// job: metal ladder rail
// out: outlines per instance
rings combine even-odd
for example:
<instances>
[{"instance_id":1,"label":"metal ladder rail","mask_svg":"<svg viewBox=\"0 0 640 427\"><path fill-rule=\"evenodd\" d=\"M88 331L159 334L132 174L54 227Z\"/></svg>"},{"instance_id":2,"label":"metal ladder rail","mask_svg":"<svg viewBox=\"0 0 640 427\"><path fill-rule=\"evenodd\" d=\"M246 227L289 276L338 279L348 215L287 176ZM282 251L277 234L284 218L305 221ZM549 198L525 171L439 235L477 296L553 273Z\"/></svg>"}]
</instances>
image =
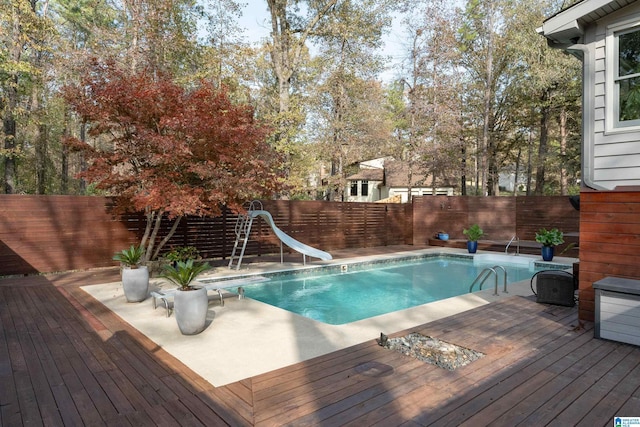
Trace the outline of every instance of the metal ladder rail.
<instances>
[{"instance_id":1,"label":"metal ladder rail","mask_svg":"<svg viewBox=\"0 0 640 427\"><path fill-rule=\"evenodd\" d=\"M259 200L251 201L246 215L239 213L234 230L236 237L229 264L229 268L232 268L233 262L238 246L240 239L243 239L242 248L237 262L236 270L239 270L248 241L251 230L253 219L251 212L264 209L262 204Z\"/></svg>"},{"instance_id":2,"label":"metal ladder rail","mask_svg":"<svg viewBox=\"0 0 640 427\"><path fill-rule=\"evenodd\" d=\"M506 246L505 249L505 254L508 254L508 251L510 246L513 242L515 240L517 244L516 252L515 255L519 255L520 253L520 238L517 236L513 236Z\"/></svg>"},{"instance_id":3,"label":"metal ladder rail","mask_svg":"<svg viewBox=\"0 0 640 427\"><path fill-rule=\"evenodd\" d=\"M508 293L507 286L507 271L505 267L504 266L496 265L492 267L494 268L492 269L501 269L503 272L503 291L504 293ZM496 286L496 290L495 291L497 296L497 284ZM497 282L497 278L496 276L496 280ZM496 275L497 277L497 272Z\"/></svg>"},{"instance_id":4,"label":"metal ladder rail","mask_svg":"<svg viewBox=\"0 0 640 427\"><path fill-rule=\"evenodd\" d=\"M236 236L228 267L232 268L233 263L239 244L240 240L242 239L243 231L246 225L247 219L247 215L240 214L237 218L236 223L234 227L234 232ZM244 241L243 244L244 247Z\"/></svg>"},{"instance_id":5,"label":"metal ladder rail","mask_svg":"<svg viewBox=\"0 0 640 427\"><path fill-rule=\"evenodd\" d=\"M507 287L507 274L506 269L502 266L497 265L492 267L488 267L482 270L471 285L468 291L471 293L474 286L480 281L479 290L482 290L482 286L487 279L493 274L494 278L494 296L498 296L498 275L495 269L502 269L504 274L504 292L508 294Z\"/></svg>"},{"instance_id":6,"label":"metal ladder rail","mask_svg":"<svg viewBox=\"0 0 640 427\"><path fill-rule=\"evenodd\" d=\"M244 238L242 248L239 256L238 261L236 268L236 270L239 270L241 265L242 260L245 252L251 230L253 219L253 217L249 216L247 220L244 222L245 226L244 230L241 231L241 233L244 233Z\"/></svg>"},{"instance_id":7,"label":"metal ladder rail","mask_svg":"<svg viewBox=\"0 0 640 427\"><path fill-rule=\"evenodd\" d=\"M495 291L494 295L498 295L497 290L498 284L498 280L496 271L492 267L487 267L481 271L481 272L476 278L469 288L469 292L471 293L474 286L480 280L479 290L482 290L482 286L484 283L491 275L493 273L495 280Z\"/></svg>"}]
</instances>

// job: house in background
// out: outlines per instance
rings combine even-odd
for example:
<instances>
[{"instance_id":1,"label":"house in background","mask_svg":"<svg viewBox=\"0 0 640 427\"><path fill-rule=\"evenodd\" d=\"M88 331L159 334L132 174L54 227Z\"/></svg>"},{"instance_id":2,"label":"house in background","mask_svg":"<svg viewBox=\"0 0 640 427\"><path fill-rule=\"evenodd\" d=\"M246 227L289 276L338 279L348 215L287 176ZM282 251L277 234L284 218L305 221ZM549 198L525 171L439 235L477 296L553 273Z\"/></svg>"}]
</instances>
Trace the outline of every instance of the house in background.
<instances>
[{"instance_id":1,"label":"house in background","mask_svg":"<svg viewBox=\"0 0 640 427\"><path fill-rule=\"evenodd\" d=\"M357 173L347 177L346 200L350 202L375 202L383 200L405 203L409 201L408 167L406 163L387 157L361 162ZM425 176L424 172L416 171L412 173L411 186L411 196L434 195L431 175ZM435 187L435 195L454 195L453 185Z\"/></svg>"},{"instance_id":2,"label":"house in background","mask_svg":"<svg viewBox=\"0 0 640 427\"><path fill-rule=\"evenodd\" d=\"M579 303L580 319L596 321L599 310L593 285L607 276L628 283L637 283L640 290L640 188L640 2L628 0L583 0L563 10L544 21L538 32L547 38L549 46L567 51L583 61L582 187L580 195L580 234ZM640 296L633 296L628 299L640 312Z\"/></svg>"},{"instance_id":3,"label":"house in background","mask_svg":"<svg viewBox=\"0 0 640 427\"><path fill-rule=\"evenodd\" d=\"M515 164L509 168L505 168L499 175L499 187L500 191L505 191L511 193L518 192L522 193L522 192L526 191L527 181L527 170L523 167L519 168L518 174L516 174L515 169Z\"/></svg>"}]
</instances>

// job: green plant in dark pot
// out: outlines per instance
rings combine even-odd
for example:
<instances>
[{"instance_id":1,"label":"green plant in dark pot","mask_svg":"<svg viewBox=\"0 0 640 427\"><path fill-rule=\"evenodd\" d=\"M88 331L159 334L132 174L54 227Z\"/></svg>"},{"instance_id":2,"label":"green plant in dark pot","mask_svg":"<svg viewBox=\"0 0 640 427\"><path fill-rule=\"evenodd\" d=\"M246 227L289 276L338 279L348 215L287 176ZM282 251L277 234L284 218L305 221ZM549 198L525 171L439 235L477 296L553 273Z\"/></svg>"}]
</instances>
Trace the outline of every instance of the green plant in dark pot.
<instances>
[{"instance_id":1,"label":"green plant in dark pot","mask_svg":"<svg viewBox=\"0 0 640 427\"><path fill-rule=\"evenodd\" d=\"M563 233L556 228L548 230L545 228L541 228L536 234L535 240L543 245L542 248L542 257L544 261L552 261L554 254L554 247L563 243L564 243Z\"/></svg>"},{"instance_id":2,"label":"green plant in dark pot","mask_svg":"<svg viewBox=\"0 0 640 427\"><path fill-rule=\"evenodd\" d=\"M467 229L463 229L463 233L467 238L467 246L469 254L477 252L478 240L484 236L484 232L478 224L473 224Z\"/></svg>"},{"instance_id":3,"label":"green plant in dark pot","mask_svg":"<svg viewBox=\"0 0 640 427\"><path fill-rule=\"evenodd\" d=\"M200 333L205 328L208 305L207 290L203 287L195 287L191 285L192 281L200 274L210 268L209 263L195 263L194 260L190 259L185 261L178 261L175 266L171 265L164 266L163 276L178 286L178 289L174 297L174 311L177 323L181 333L185 335L192 335Z\"/></svg>"},{"instance_id":4,"label":"green plant in dark pot","mask_svg":"<svg viewBox=\"0 0 640 427\"><path fill-rule=\"evenodd\" d=\"M149 272L147 266L140 265L145 249L141 246L133 246L116 253L113 257L114 260L120 262L122 266L122 281L125 297L128 302L140 302L145 300L148 296L149 280Z\"/></svg>"}]
</instances>

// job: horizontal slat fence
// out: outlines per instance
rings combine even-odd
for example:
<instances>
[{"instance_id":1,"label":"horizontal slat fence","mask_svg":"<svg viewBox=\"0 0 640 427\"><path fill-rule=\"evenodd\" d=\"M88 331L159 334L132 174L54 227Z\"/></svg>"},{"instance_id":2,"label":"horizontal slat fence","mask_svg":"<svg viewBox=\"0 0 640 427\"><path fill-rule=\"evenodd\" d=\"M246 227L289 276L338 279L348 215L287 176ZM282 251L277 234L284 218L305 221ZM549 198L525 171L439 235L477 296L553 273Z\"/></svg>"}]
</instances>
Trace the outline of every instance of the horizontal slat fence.
<instances>
[{"instance_id":1,"label":"horizontal slat fence","mask_svg":"<svg viewBox=\"0 0 640 427\"><path fill-rule=\"evenodd\" d=\"M441 230L447 232L452 239L464 239L463 230L476 222L485 232L485 240L508 240L515 236L523 240L535 240L535 233L541 228L557 228L566 233L579 233L580 213L573 208L566 196L489 197L414 196L414 230L415 242L425 242Z\"/></svg>"},{"instance_id":2,"label":"horizontal slat fence","mask_svg":"<svg viewBox=\"0 0 640 427\"><path fill-rule=\"evenodd\" d=\"M93 268L114 265L111 259L115 251L137 241L136 235L130 232L138 229L142 226L139 216L131 216L120 219L110 214L111 200L100 197L2 195L1 195L0 196L0 275L28 274Z\"/></svg>"},{"instance_id":3,"label":"horizontal slat fence","mask_svg":"<svg viewBox=\"0 0 640 427\"><path fill-rule=\"evenodd\" d=\"M271 213L277 226L299 241L326 251L341 249L407 244L425 244L439 230L447 231L453 239L463 239L462 230L475 222L480 224L490 240L506 240L517 234L521 239L533 239L536 230L543 226L560 228L564 231L578 231L579 216L565 197L468 197L425 196L414 198L413 204L346 203L316 201L263 201L264 209ZM114 216L111 212L111 199L98 197L0 195L0 275L29 274L110 266L115 265L111 258L113 253L139 241L145 226L144 216L137 214ZM221 216L213 218L189 217L183 220L164 251L177 246L196 246L205 259L229 258L235 239L234 228L238 217L226 209ZM250 255L277 253L281 245L264 220L255 219L245 254ZM166 235L171 226L170 221L164 221L159 235Z\"/></svg>"},{"instance_id":4,"label":"horizontal slat fence","mask_svg":"<svg viewBox=\"0 0 640 427\"><path fill-rule=\"evenodd\" d=\"M110 212L111 199L98 197L0 195L0 276L30 274L111 266L116 265L112 260L113 253L139 241L144 231L145 223L143 215L135 214L116 216ZM411 206L398 204L342 203L315 201L263 201L264 209L271 213L276 224L286 233L306 244L325 250L405 244L412 244ZM235 239L234 231L237 215L225 209L220 217L188 217L183 219L164 251L177 246L196 246L205 259L229 258ZM245 255L255 255L279 252L280 244L268 225L260 219L255 219ZM159 235L167 235L172 222L164 220Z\"/></svg>"}]
</instances>

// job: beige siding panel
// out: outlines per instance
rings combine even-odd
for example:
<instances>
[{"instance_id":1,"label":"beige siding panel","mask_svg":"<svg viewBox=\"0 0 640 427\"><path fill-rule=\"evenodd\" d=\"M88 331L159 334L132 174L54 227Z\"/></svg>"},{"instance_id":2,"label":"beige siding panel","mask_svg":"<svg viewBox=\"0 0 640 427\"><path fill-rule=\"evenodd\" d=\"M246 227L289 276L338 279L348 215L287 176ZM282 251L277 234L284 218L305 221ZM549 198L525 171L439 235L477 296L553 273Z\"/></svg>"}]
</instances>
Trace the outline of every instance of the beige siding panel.
<instances>
[{"instance_id":1,"label":"beige siding panel","mask_svg":"<svg viewBox=\"0 0 640 427\"><path fill-rule=\"evenodd\" d=\"M594 95L597 97L602 96L600 97L604 97L606 89L605 85L604 83L600 83L595 85L595 90Z\"/></svg>"},{"instance_id":2,"label":"beige siding panel","mask_svg":"<svg viewBox=\"0 0 640 427\"><path fill-rule=\"evenodd\" d=\"M640 141L633 141L631 142L605 143L599 144L594 147L594 154L596 158L599 157L616 156L631 155L640 153Z\"/></svg>"},{"instance_id":3,"label":"beige siding panel","mask_svg":"<svg viewBox=\"0 0 640 427\"><path fill-rule=\"evenodd\" d=\"M594 111L594 119L597 121L604 121L605 119L605 111L604 107L600 107L602 108L596 108Z\"/></svg>"},{"instance_id":4,"label":"beige siding panel","mask_svg":"<svg viewBox=\"0 0 640 427\"><path fill-rule=\"evenodd\" d=\"M617 144L622 143L638 143L639 134L636 132L614 132L616 133L601 134L597 134L594 139L595 145Z\"/></svg>"},{"instance_id":5,"label":"beige siding panel","mask_svg":"<svg viewBox=\"0 0 640 427\"><path fill-rule=\"evenodd\" d=\"M619 185L640 185L640 168L625 168L620 167L613 169L597 169L595 172L597 179L603 181L620 181Z\"/></svg>"},{"instance_id":6,"label":"beige siding panel","mask_svg":"<svg viewBox=\"0 0 640 427\"><path fill-rule=\"evenodd\" d=\"M596 158L594 160L594 165L597 169L624 168L634 167L640 163L640 154L633 154L635 155L616 156L612 156Z\"/></svg>"}]
</instances>

